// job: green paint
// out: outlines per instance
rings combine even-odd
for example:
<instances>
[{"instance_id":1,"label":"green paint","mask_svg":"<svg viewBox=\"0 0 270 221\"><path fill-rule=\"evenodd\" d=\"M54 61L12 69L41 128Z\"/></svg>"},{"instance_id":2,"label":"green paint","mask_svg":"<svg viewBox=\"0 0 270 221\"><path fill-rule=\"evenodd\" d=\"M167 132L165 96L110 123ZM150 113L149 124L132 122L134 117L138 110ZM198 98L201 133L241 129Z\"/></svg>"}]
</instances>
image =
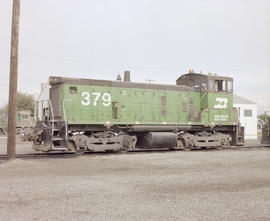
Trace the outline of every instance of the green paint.
<instances>
[{"instance_id":1,"label":"green paint","mask_svg":"<svg viewBox=\"0 0 270 221\"><path fill-rule=\"evenodd\" d=\"M237 111L232 108L233 103L233 98L232 93L216 92L196 92L164 91L130 88L122 88L95 86L74 85L62 84L62 104L64 108L61 110L64 117L64 109L69 124L148 124L169 124L173 125L178 124L185 125L189 124L196 125L217 125L222 123L224 125L235 125L237 122ZM70 91L70 87L77 87L76 92ZM104 93L108 93L111 97L111 101L108 100L110 96L105 96Z\"/></svg>"}]
</instances>

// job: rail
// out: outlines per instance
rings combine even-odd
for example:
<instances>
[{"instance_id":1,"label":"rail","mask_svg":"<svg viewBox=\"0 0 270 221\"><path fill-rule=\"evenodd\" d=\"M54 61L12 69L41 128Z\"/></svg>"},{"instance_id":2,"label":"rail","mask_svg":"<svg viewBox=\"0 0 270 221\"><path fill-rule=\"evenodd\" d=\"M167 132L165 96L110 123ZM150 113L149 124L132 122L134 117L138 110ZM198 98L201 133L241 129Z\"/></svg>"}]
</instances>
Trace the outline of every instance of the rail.
<instances>
[{"instance_id":1,"label":"rail","mask_svg":"<svg viewBox=\"0 0 270 221\"><path fill-rule=\"evenodd\" d=\"M196 152L208 152L216 151L237 150L244 150L253 149L251 150L257 149L266 150L270 149L270 144L246 144L242 146L231 146L220 148L198 149L188 149L189 151ZM38 153L34 152L36 153L27 153L23 154L23 153L16 154L16 158L30 158L34 159L47 158L69 158L78 157L82 156L73 153L64 152L45 153L47 152ZM156 149L140 149L136 148L124 153L122 153L126 155L133 154L153 153L166 152L171 152L171 150L158 148ZM84 156L91 155L89 156L96 155L105 155L110 156L115 155L119 155L119 153L93 152L84 153ZM5 154L0 154L0 160L5 160L8 156ZM172 150L178 152L185 151L184 149L181 149L177 150Z\"/></svg>"}]
</instances>

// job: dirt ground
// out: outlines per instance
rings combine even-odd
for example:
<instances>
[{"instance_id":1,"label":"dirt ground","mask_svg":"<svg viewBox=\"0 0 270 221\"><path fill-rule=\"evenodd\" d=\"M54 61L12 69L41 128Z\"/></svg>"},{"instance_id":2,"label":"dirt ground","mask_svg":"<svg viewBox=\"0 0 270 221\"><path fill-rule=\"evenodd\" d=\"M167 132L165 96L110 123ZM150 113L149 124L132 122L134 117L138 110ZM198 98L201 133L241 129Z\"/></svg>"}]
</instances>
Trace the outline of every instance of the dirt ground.
<instances>
[{"instance_id":1,"label":"dirt ground","mask_svg":"<svg viewBox=\"0 0 270 221\"><path fill-rule=\"evenodd\" d=\"M270 220L270 148L261 149L210 151L174 151L120 154L88 154L80 156L69 155L65 157L19 159L8 162L0 161L0 221L19 220L189 220ZM21 151L31 151L30 144L17 144ZM0 151L4 151L5 146L2 138Z\"/></svg>"}]
</instances>

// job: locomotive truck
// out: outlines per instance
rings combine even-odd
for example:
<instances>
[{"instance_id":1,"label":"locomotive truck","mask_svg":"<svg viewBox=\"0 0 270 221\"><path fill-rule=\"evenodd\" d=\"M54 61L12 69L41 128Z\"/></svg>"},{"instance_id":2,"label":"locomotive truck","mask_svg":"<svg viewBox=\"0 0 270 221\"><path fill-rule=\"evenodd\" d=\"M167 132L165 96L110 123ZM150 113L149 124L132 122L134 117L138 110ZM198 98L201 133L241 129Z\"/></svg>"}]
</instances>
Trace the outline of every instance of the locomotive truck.
<instances>
[{"instance_id":1,"label":"locomotive truck","mask_svg":"<svg viewBox=\"0 0 270 221\"><path fill-rule=\"evenodd\" d=\"M237 109L233 108L233 78L195 73L192 71L179 77L176 81L176 85L172 85L130 82L130 72L125 70L123 82L119 77L117 81L58 77L53 76L49 78L47 94L37 101L35 110L36 122L33 145L34 149L42 151L57 151L83 153L89 151L127 151L136 148L148 149L153 148L188 149L223 147L231 145L237 145L243 142L243 129L239 125Z\"/></svg>"}]
</instances>

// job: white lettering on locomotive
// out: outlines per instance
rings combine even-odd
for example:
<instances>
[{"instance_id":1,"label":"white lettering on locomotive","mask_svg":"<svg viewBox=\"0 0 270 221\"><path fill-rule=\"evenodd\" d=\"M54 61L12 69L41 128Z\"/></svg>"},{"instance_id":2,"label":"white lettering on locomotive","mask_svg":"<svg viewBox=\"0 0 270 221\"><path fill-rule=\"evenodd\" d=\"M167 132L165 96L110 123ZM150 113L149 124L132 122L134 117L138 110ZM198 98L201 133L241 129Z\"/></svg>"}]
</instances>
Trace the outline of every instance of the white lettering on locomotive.
<instances>
[{"instance_id":1,"label":"white lettering on locomotive","mask_svg":"<svg viewBox=\"0 0 270 221\"><path fill-rule=\"evenodd\" d=\"M90 93L88 92L82 92L81 95L82 97L81 104L87 106L91 104ZM108 93L104 93L102 97L102 104L106 107L110 105L111 103L111 95ZM92 94L94 97L93 106L97 106L97 103L100 97L101 97L101 93L99 92L93 92Z\"/></svg>"},{"instance_id":2,"label":"white lettering on locomotive","mask_svg":"<svg viewBox=\"0 0 270 221\"><path fill-rule=\"evenodd\" d=\"M229 116L227 115L214 115L214 121L228 121L229 120Z\"/></svg>"}]
</instances>

